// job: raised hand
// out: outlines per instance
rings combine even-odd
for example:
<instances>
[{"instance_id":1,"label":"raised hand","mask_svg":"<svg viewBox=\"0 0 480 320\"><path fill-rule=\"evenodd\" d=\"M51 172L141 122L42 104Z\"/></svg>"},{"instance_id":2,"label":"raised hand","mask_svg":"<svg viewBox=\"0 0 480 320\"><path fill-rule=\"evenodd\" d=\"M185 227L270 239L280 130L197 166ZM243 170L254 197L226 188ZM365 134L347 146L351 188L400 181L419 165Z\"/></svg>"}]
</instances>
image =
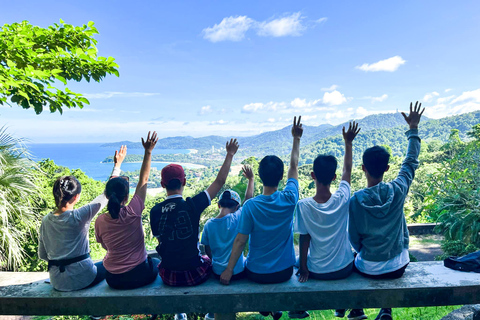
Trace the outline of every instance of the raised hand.
<instances>
[{"instance_id":1,"label":"raised hand","mask_svg":"<svg viewBox=\"0 0 480 320\"><path fill-rule=\"evenodd\" d=\"M116 149L114 157L114 162L115 166L119 166L123 162L125 158L127 153L127 149L126 145L122 145L119 152Z\"/></svg>"},{"instance_id":2,"label":"raised hand","mask_svg":"<svg viewBox=\"0 0 480 320\"><path fill-rule=\"evenodd\" d=\"M249 165L244 165L242 168L242 172L243 176L249 180L255 179L254 178L254 174L251 166Z\"/></svg>"},{"instance_id":3,"label":"raised hand","mask_svg":"<svg viewBox=\"0 0 480 320\"><path fill-rule=\"evenodd\" d=\"M150 137L150 132L149 130L147 137L145 142L142 136L142 139L141 137L142 144L146 152L147 151L152 152L158 140L157 135L158 134L154 131L152 135Z\"/></svg>"},{"instance_id":4,"label":"raised hand","mask_svg":"<svg viewBox=\"0 0 480 320\"><path fill-rule=\"evenodd\" d=\"M237 139L231 139L230 141L226 143L226 148L227 154L229 154L233 156L237 151L239 147L239 145L237 141Z\"/></svg>"},{"instance_id":5,"label":"raised hand","mask_svg":"<svg viewBox=\"0 0 480 320\"><path fill-rule=\"evenodd\" d=\"M342 132L344 141L350 143L352 142L360 131L362 129L358 128L358 122L357 124L354 120L353 122L349 123L349 127L347 131L345 131L345 127L343 127Z\"/></svg>"},{"instance_id":6,"label":"raised hand","mask_svg":"<svg viewBox=\"0 0 480 320\"><path fill-rule=\"evenodd\" d=\"M411 129L417 129L422 115L425 110L425 108L424 107L421 111L421 102L419 105L418 100L412 110L412 103L410 103L410 112L408 116L403 112L401 112L401 113Z\"/></svg>"},{"instance_id":7,"label":"raised hand","mask_svg":"<svg viewBox=\"0 0 480 320\"><path fill-rule=\"evenodd\" d=\"M296 116L295 116L293 121L292 132L292 136L295 138L301 138L303 133L303 128L301 122L301 116L298 117L298 123L296 120Z\"/></svg>"}]
</instances>

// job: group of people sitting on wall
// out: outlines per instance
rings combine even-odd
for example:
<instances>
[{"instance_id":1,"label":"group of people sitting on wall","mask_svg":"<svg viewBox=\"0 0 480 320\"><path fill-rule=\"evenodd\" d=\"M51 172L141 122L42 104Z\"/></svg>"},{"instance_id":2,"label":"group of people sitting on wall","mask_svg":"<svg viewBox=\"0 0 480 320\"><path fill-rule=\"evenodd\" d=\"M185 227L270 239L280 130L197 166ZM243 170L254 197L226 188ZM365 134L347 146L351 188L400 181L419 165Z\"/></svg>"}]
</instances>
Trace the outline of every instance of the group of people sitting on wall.
<instances>
[{"instance_id":1,"label":"group of people sitting on wall","mask_svg":"<svg viewBox=\"0 0 480 320\"><path fill-rule=\"evenodd\" d=\"M151 233L158 239L157 251L161 259L149 258L145 247L142 219L150 170L152 152L158 140L155 132L142 141L145 152L134 197L129 201L129 179L120 175L120 168L127 152L125 145L115 152L113 171L104 192L87 205L75 209L81 193L81 185L74 176L63 176L54 181L53 192L57 208L43 218L39 235L39 257L47 261L51 284L58 291L71 291L92 287L105 279L109 286L116 289L131 289L151 284L159 274L164 284L170 286L193 286L201 284L212 276L225 285L242 278L259 283L280 283L290 280L296 266L299 282L311 279L326 280L343 279L355 271L365 277L376 279L392 279L401 277L410 261L408 252L409 236L403 209L406 196L419 163L420 139L418 133L418 125L424 110L417 101L408 114L402 114L410 128L406 133L408 144L407 154L396 179L390 182L383 182L384 173L389 169L389 154L384 147L374 146L364 151L362 168L367 180L367 186L351 195L352 144L360 129L354 121L342 132L345 145L343 170L338 190L332 194L329 186L336 178L337 161L332 155L320 155L314 160L311 176L315 183L316 193L313 197L299 200L298 166L300 143L303 131L300 117L294 119L292 129L293 143L285 188L278 191L278 186L284 175L284 162L278 157L270 154L260 161L258 173L263 185L263 193L254 197L254 174L249 166L243 166L243 174L248 180L243 206L239 194L232 190L223 191L218 200L219 214L205 224L200 242L205 246L206 255L201 255L198 248L200 216L225 184L233 158L239 147L235 138L226 143L226 156L215 180L208 188L191 198L182 198L186 181L185 172L179 164L169 164L161 170L161 183L167 194L166 199L153 207L150 212ZM90 222L106 205L108 210L97 217L95 224L95 238L107 252L102 262L94 263L90 257L88 236ZM347 317L356 320L367 318L362 309L351 309ZM376 320L392 320L392 309L382 308ZM300 234L299 257L295 255L294 232ZM307 311L292 311L288 315L293 318L308 317ZM260 312L277 320L282 316L281 311ZM343 318L347 310L335 310L335 316ZM247 241L249 245L248 256L244 257L243 252ZM175 319L186 319L186 314L177 314ZM206 320L212 319L214 314L206 314Z\"/></svg>"}]
</instances>

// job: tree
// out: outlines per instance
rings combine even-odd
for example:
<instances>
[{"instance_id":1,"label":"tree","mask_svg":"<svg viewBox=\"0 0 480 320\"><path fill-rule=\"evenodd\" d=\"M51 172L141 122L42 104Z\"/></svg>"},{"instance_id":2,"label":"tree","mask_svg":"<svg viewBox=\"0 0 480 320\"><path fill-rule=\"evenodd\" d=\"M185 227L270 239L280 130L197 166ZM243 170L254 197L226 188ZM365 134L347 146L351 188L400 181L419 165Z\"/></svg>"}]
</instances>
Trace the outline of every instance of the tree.
<instances>
[{"instance_id":1,"label":"tree","mask_svg":"<svg viewBox=\"0 0 480 320\"><path fill-rule=\"evenodd\" d=\"M25 239L30 238L28 233L36 233L35 229L38 218L35 212L33 202L33 197L38 194L39 189L36 184L35 174L32 168L36 166L26 156L26 152L20 141L16 140L6 133L4 127L0 131L0 270L5 269L10 270L18 268L24 260L24 251L22 244Z\"/></svg>"},{"instance_id":2,"label":"tree","mask_svg":"<svg viewBox=\"0 0 480 320\"><path fill-rule=\"evenodd\" d=\"M6 24L0 29L0 104L9 103L7 99L25 109L33 108L38 115L47 107L52 113L58 110L61 114L64 107L78 107L83 108L84 104L89 104L88 100L80 94L73 92L66 87L62 90L55 87L61 81L65 86L68 80L74 80L78 82L84 79L88 82L92 79L98 83L108 74L119 75L114 58L97 56L96 40L92 36L99 33L92 22L78 27L66 24L60 19L60 23L44 28L31 25L27 20L20 23Z\"/></svg>"}]
</instances>

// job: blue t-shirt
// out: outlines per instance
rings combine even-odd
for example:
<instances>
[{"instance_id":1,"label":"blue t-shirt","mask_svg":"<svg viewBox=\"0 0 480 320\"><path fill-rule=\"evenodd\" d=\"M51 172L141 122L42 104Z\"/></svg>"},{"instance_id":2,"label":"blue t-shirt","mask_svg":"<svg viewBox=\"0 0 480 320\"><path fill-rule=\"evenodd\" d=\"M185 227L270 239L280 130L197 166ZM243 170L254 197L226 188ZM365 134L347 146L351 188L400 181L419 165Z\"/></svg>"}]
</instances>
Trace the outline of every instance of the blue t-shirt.
<instances>
[{"instance_id":1,"label":"blue t-shirt","mask_svg":"<svg viewBox=\"0 0 480 320\"><path fill-rule=\"evenodd\" d=\"M213 218L208 220L203 229L201 243L210 247L212 254L212 262L213 272L218 275L221 275L226 268L228 264L232 250L233 243L238 233L237 228L242 210L242 207L235 212L227 215L221 218ZM244 264L245 258L242 254L236 264L233 271L234 275L244 271Z\"/></svg>"},{"instance_id":2,"label":"blue t-shirt","mask_svg":"<svg viewBox=\"0 0 480 320\"><path fill-rule=\"evenodd\" d=\"M238 227L238 232L246 235L250 235L249 246L249 251L246 262L246 267L252 272L261 274L274 273L284 270L294 265L295 261L295 255L293 237L293 224L294 210L299 197L299 188L297 179L290 178L287 182L285 189L282 191L278 191L269 196L261 195L249 200L244 204Z\"/></svg>"}]
</instances>

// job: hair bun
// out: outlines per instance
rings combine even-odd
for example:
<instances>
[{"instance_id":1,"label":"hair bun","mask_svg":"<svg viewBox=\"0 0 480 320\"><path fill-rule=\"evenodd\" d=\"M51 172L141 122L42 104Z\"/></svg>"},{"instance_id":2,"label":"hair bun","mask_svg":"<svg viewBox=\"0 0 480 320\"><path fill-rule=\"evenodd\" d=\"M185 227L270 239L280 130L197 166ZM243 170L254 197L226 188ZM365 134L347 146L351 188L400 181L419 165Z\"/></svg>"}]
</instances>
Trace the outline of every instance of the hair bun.
<instances>
[{"instance_id":1,"label":"hair bun","mask_svg":"<svg viewBox=\"0 0 480 320\"><path fill-rule=\"evenodd\" d=\"M65 179L61 179L60 182L60 186L63 190L67 191L65 190L68 190L69 182L69 180Z\"/></svg>"}]
</instances>

